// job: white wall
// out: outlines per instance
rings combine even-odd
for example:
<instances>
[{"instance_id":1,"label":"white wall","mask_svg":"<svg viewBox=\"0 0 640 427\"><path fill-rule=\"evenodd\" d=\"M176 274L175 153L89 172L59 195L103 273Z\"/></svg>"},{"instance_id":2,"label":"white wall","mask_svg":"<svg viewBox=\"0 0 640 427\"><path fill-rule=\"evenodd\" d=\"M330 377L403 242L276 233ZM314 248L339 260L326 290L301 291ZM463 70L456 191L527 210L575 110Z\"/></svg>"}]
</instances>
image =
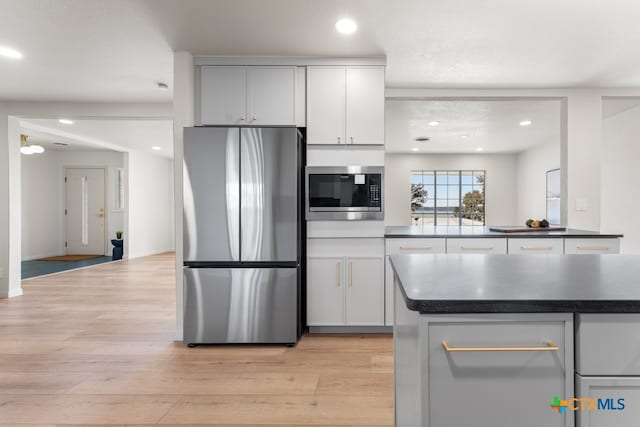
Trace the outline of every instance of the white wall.
<instances>
[{"instance_id":1,"label":"white wall","mask_svg":"<svg viewBox=\"0 0 640 427\"><path fill-rule=\"evenodd\" d=\"M40 155L21 156L22 198L22 241L21 260L27 260L64 254L65 228L65 218L63 213L65 205L64 182L64 167L104 167L107 173L105 177L107 189L106 200L106 219L107 231L105 242L104 254L111 255L112 251L111 239L115 237L116 230L123 230L125 211L115 209L116 168L124 168L124 156L122 152L108 151L72 151L66 152L49 150Z\"/></svg>"},{"instance_id":2,"label":"white wall","mask_svg":"<svg viewBox=\"0 0 640 427\"><path fill-rule=\"evenodd\" d=\"M616 232L623 233L624 237L621 242L621 253L640 254L640 197L637 189L638 163L640 156L640 107L636 107L613 116L603 121L602 149L602 220L601 229L605 232Z\"/></svg>"},{"instance_id":3,"label":"white wall","mask_svg":"<svg viewBox=\"0 0 640 427\"><path fill-rule=\"evenodd\" d=\"M385 225L410 225L410 176L412 170L486 170L485 184L486 192L486 225L509 225L514 224L517 217L517 187L516 154L475 154L463 155L423 154L385 154Z\"/></svg>"},{"instance_id":4,"label":"white wall","mask_svg":"<svg viewBox=\"0 0 640 427\"><path fill-rule=\"evenodd\" d=\"M126 154L126 173L128 177L128 205L127 228L128 238L125 237L125 254L128 258L132 258L170 251L174 250L175 245L174 226L173 161L159 156L132 150Z\"/></svg>"},{"instance_id":5,"label":"white wall","mask_svg":"<svg viewBox=\"0 0 640 427\"><path fill-rule=\"evenodd\" d=\"M22 214L22 237L21 260L28 260L64 254L61 250L64 240L62 230L63 188L60 182L61 172L59 168L58 152L48 150L39 155L21 156L21 192Z\"/></svg>"},{"instance_id":6,"label":"white wall","mask_svg":"<svg viewBox=\"0 0 640 427\"><path fill-rule=\"evenodd\" d=\"M517 221L513 224L520 225L524 225L528 218L535 219L539 219L546 218L546 171L560 168L561 161L560 156L560 141L555 141L533 147L521 152L517 156Z\"/></svg>"}]
</instances>

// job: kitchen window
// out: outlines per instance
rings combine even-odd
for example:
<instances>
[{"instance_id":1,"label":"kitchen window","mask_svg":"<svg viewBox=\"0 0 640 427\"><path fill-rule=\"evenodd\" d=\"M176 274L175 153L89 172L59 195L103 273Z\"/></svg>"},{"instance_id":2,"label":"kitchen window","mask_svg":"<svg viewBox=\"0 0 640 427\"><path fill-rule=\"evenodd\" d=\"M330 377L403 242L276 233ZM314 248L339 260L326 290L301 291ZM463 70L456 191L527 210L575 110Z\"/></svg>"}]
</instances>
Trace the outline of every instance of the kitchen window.
<instances>
[{"instance_id":1,"label":"kitchen window","mask_svg":"<svg viewBox=\"0 0 640 427\"><path fill-rule=\"evenodd\" d=\"M447 171L424 170L411 172L411 200L410 204L411 216L411 224L429 226L471 226L483 227L485 223L485 171L471 170L453 170Z\"/></svg>"}]
</instances>

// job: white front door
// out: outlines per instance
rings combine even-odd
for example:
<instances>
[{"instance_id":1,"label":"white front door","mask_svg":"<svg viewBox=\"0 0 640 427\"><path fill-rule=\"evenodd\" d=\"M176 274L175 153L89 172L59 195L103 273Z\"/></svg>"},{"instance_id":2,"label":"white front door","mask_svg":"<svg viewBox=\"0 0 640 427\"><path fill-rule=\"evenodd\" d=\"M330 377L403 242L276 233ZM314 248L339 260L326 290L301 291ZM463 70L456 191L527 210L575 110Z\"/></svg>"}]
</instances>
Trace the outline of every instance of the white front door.
<instances>
[{"instance_id":1,"label":"white front door","mask_svg":"<svg viewBox=\"0 0 640 427\"><path fill-rule=\"evenodd\" d=\"M65 168L66 217L66 254L81 255L105 255L105 169L91 168L84 169L78 168Z\"/></svg>"}]
</instances>

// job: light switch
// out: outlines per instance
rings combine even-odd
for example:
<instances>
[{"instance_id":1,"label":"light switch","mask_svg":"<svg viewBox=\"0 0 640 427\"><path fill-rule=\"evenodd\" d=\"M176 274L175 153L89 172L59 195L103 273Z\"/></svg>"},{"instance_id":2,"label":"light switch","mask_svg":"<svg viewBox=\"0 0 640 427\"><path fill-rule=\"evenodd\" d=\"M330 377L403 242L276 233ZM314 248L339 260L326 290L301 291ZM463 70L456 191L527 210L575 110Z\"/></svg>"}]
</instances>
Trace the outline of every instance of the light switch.
<instances>
[{"instance_id":1,"label":"light switch","mask_svg":"<svg viewBox=\"0 0 640 427\"><path fill-rule=\"evenodd\" d=\"M575 201L575 210L579 212L586 212L588 209L588 199L584 198L576 198Z\"/></svg>"},{"instance_id":2,"label":"light switch","mask_svg":"<svg viewBox=\"0 0 640 427\"><path fill-rule=\"evenodd\" d=\"M354 184L358 185L365 184L365 175L363 174L356 174L354 177Z\"/></svg>"}]
</instances>

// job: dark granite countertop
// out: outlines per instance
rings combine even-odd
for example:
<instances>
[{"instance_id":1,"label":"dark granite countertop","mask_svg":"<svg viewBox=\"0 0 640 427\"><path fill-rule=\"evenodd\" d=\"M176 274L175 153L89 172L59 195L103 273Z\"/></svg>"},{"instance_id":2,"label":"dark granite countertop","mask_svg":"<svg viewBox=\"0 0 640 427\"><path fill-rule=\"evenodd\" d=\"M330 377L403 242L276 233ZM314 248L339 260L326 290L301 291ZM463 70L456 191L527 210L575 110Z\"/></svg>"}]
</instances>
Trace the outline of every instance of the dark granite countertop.
<instances>
[{"instance_id":1,"label":"dark granite countertop","mask_svg":"<svg viewBox=\"0 0 640 427\"><path fill-rule=\"evenodd\" d=\"M569 229L565 231L552 231L550 232L540 231L509 233L489 231L489 227L442 226L434 227L408 226L385 226L385 238L495 238L591 238L618 238L624 236L620 234L603 233L592 231Z\"/></svg>"},{"instance_id":2,"label":"dark granite countertop","mask_svg":"<svg viewBox=\"0 0 640 427\"><path fill-rule=\"evenodd\" d=\"M392 255L390 259L407 307L411 310L426 314L461 313L572 312L595 313L640 313L640 255L476 255L472 254L456 255L443 255L412 254L408 255Z\"/></svg>"}]
</instances>

